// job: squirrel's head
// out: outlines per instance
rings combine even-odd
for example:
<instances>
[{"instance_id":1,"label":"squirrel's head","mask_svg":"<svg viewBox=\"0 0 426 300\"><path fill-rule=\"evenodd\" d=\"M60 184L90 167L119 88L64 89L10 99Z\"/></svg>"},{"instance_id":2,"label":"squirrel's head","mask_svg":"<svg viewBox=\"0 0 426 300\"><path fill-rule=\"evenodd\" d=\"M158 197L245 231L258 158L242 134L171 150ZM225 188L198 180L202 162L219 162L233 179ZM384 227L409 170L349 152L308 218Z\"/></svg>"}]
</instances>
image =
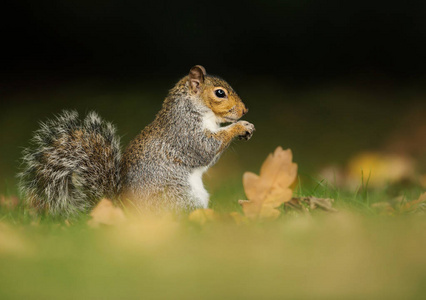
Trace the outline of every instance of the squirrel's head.
<instances>
[{"instance_id":1,"label":"squirrel's head","mask_svg":"<svg viewBox=\"0 0 426 300\"><path fill-rule=\"evenodd\" d=\"M214 76L207 75L205 68L199 65L192 67L189 73L188 78L190 92L195 96L200 99L202 103L214 113L220 123L231 122L235 122L248 112L248 110L238 95L228 83L222 79Z\"/></svg>"}]
</instances>

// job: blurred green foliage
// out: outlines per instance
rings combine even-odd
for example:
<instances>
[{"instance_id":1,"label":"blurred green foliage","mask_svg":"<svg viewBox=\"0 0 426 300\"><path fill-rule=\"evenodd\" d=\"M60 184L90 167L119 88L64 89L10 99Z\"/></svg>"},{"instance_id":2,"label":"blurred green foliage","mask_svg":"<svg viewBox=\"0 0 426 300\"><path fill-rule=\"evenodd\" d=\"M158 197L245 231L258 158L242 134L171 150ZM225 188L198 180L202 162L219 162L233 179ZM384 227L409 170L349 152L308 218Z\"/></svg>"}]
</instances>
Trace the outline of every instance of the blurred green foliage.
<instances>
[{"instance_id":1,"label":"blurred green foliage","mask_svg":"<svg viewBox=\"0 0 426 300\"><path fill-rule=\"evenodd\" d=\"M319 86L297 87L288 87L277 81L266 78L254 78L243 82L237 78L227 78L251 110L244 118L256 125L256 131L253 138L249 142L235 141L220 160L218 164L209 171L205 178L208 185L213 187L230 180L240 181L243 171L257 171L265 157L278 146L293 149L294 161L299 164L300 175L310 177L322 167L332 164L344 164L349 157L361 151L374 149L385 150L397 131L412 131L426 123L421 119L419 124L406 123L412 113L421 113L425 106L423 101L426 91L413 87L367 87L360 85L334 84ZM134 136L153 120L170 88L174 85L176 79L165 79L154 81L143 80L124 83L116 83L93 80L59 83L17 90L4 96L0 117L0 191L15 193L15 175L18 170L21 150L28 144L32 134L38 127L40 122L51 118L63 109L76 109L83 117L88 111L95 110L105 119L114 123L122 137L123 149ZM418 159L419 170L424 169L425 161L421 151L406 153Z\"/></svg>"}]
</instances>

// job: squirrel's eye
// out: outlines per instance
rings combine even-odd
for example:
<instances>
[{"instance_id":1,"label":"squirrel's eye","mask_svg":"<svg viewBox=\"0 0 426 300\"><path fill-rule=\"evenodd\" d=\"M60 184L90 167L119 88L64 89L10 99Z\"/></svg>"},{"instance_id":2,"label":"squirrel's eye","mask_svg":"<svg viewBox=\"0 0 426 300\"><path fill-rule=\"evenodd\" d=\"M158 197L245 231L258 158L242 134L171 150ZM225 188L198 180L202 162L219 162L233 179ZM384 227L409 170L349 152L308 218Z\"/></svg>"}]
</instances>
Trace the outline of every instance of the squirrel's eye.
<instances>
[{"instance_id":1,"label":"squirrel's eye","mask_svg":"<svg viewBox=\"0 0 426 300\"><path fill-rule=\"evenodd\" d=\"M221 89L217 89L215 92L215 95L219 98L224 98L226 95L225 91Z\"/></svg>"}]
</instances>

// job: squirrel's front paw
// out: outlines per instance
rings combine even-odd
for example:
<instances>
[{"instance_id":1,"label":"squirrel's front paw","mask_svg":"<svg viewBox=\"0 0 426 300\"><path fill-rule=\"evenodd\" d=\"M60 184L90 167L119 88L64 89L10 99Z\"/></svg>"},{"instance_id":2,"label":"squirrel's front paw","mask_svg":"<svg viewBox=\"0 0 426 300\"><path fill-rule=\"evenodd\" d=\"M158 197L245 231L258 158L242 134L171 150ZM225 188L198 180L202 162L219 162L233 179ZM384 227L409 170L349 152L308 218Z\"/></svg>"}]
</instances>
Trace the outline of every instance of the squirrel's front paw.
<instances>
[{"instance_id":1,"label":"squirrel's front paw","mask_svg":"<svg viewBox=\"0 0 426 300\"><path fill-rule=\"evenodd\" d=\"M240 122L236 123L242 127L241 133L238 136L240 140L249 140L252 136L255 129L254 125L246 121L238 121Z\"/></svg>"}]
</instances>

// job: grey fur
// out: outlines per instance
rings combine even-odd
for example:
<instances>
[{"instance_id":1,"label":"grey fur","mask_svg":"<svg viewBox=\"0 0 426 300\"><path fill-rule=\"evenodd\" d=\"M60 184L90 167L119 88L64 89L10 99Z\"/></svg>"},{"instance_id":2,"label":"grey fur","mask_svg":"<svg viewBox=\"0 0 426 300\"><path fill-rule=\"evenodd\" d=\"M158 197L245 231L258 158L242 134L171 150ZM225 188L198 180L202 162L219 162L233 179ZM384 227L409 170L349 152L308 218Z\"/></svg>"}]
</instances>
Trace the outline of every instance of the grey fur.
<instances>
[{"instance_id":1,"label":"grey fur","mask_svg":"<svg viewBox=\"0 0 426 300\"><path fill-rule=\"evenodd\" d=\"M36 131L29 148L24 149L22 171L19 175L21 194L31 206L54 215L68 216L91 209L100 197L118 198L125 202L129 200L135 206L156 211L162 210L183 211L208 206L208 195L201 182L202 173L215 163L232 140L236 136L248 140L254 131L254 126L246 121L237 121L247 110L235 91L223 80L217 77L206 75L204 67L196 66L171 90L155 120L142 131L130 144L121 159L120 140L113 125L104 121L94 112L89 113L83 121L79 121L77 111L64 111L54 119L42 124L40 129ZM229 101L212 100L216 86L227 90ZM195 92L190 82L192 75L199 76ZM236 122L219 130L219 123L228 120ZM211 103L223 103L225 108L216 107ZM214 120L205 120L211 115Z\"/></svg>"},{"instance_id":2,"label":"grey fur","mask_svg":"<svg viewBox=\"0 0 426 300\"><path fill-rule=\"evenodd\" d=\"M123 157L122 172L122 194L130 197L137 206L158 210L166 208L172 210L190 210L202 207L197 196L192 194L188 178L195 169L203 167L208 168L217 162L221 153L217 154L222 142L206 135L202 120L203 114L209 110L187 93L182 93L178 90L172 90L163 104L162 110L158 113L154 121L144 129L138 137L130 144Z\"/></svg>"},{"instance_id":3,"label":"grey fur","mask_svg":"<svg viewBox=\"0 0 426 300\"><path fill-rule=\"evenodd\" d=\"M117 193L119 179L121 154L119 138L116 134L116 129L112 124L104 121L94 112L89 113L84 120L80 122L77 111L64 111L54 119L41 124L40 129L36 131L31 141L31 146L23 151L22 170L18 175L19 179L19 187L21 194L28 204L40 211L46 211L50 214L68 216L81 212L86 212L94 205L97 200L103 196L111 197Z\"/></svg>"}]
</instances>

